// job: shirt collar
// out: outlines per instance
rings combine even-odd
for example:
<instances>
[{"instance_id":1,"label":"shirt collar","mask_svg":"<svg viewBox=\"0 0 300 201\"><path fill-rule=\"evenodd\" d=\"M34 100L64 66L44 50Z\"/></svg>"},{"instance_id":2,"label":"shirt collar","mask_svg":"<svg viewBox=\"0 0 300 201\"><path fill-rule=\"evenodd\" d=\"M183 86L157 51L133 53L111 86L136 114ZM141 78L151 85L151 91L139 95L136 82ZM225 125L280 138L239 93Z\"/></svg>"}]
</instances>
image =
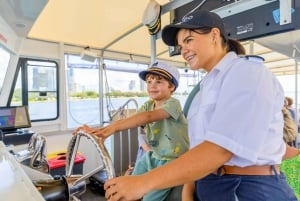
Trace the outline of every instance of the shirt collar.
<instances>
[{"instance_id":1,"label":"shirt collar","mask_svg":"<svg viewBox=\"0 0 300 201\"><path fill-rule=\"evenodd\" d=\"M227 53L217 64L213 69L214 70L222 71L226 71L231 65L229 65L233 62L232 61L238 58L239 58L237 54L235 52L231 51Z\"/></svg>"},{"instance_id":2,"label":"shirt collar","mask_svg":"<svg viewBox=\"0 0 300 201\"><path fill-rule=\"evenodd\" d=\"M205 83L205 80L208 79L213 76L213 77L220 73L224 73L225 72L230 68L231 64L235 59L239 58L237 54L235 52L231 51L227 53L217 64L202 80L202 81L200 82Z\"/></svg>"}]
</instances>

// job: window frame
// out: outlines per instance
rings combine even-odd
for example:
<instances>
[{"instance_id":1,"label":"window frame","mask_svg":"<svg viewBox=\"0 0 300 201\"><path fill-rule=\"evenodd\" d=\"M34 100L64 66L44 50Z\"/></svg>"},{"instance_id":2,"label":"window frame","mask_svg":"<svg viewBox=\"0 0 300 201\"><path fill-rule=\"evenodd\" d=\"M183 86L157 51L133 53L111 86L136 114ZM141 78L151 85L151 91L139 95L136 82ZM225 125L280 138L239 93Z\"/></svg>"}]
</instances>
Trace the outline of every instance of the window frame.
<instances>
[{"instance_id":1,"label":"window frame","mask_svg":"<svg viewBox=\"0 0 300 201\"><path fill-rule=\"evenodd\" d=\"M55 73L56 79L56 109L57 109L56 113L56 117L51 118L35 119L30 121L33 122L38 122L56 120L59 118L60 114L60 110L59 106L60 102L59 78L59 63L53 60L39 59L26 58L20 57L17 66L16 71L14 75L13 81L10 93L9 94L8 102L7 106L11 106L19 74L20 72L21 80L21 90L22 90L21 94L22 96L21 101L21 105L25 105L28 106L29 104L29 93L33 91L29 91L28 84L28 63L29 61L54 63L55 64L54 68L56 68L56 75Z\"/></svg>"}]
</instances>

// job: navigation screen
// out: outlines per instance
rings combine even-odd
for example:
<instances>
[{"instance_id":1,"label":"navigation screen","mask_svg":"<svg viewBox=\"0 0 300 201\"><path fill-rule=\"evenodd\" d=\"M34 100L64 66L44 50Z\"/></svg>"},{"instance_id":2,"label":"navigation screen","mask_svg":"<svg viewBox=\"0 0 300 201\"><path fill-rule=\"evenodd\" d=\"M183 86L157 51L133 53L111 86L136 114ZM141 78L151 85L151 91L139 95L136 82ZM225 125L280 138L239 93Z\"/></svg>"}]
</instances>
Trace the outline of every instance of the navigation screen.
<instances>
[{"instance_id":1,"label":"navigation screen","mask_svg":"<svg viewBox=\"0 0 300 201\"><path fill-rule=\"evenodd\" d=\"M2 130L6 130L22 128L26 128L31 127L31 124L30 119L28 114L28 110L26 106L16 106L14 107L0 107L0 129Z\"/></svg>"}]
</instances>

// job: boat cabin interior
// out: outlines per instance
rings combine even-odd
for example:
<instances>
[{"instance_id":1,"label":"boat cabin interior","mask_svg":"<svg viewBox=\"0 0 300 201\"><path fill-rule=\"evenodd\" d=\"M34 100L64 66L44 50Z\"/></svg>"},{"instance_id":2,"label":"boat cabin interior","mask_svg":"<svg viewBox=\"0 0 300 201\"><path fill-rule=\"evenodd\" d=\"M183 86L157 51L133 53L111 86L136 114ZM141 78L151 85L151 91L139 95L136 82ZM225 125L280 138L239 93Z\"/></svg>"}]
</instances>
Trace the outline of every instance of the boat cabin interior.
<instances>
[{"instance_id":1,"label":"boat cabin interior","mask_svg":"<svg viewBox=\"0 0 300 201\"><path fill-rule=\"evenodd\" d=\"M145 83L139 79L137 73L147 68L149 64L157 60L166 62L178 67L180 74L180 85L174 94L180 101L183 106L188 94L205 75L204 70L192 71L175 47L166 46L161 39L161 28L169 24L178 22L187 14L196 9L206 9L217 13L223 18L228 37L240 40L246 50L247 55L256 55L262 57L266 66L281 82L287 96L292 98L294 110L299 111L299 92L298 69L300 52L300 0L141 0L121 1L93 0L86 1L76 0L0 0L0 158L0 196L12 201L31 200L104 200L103 184L107 179L124 174L130 164L135 161L138 148L138 135L141 131L140 127L122 131L106 139L104 143L97 137L75 129L85 124L98 128L136 113L143 102L148 99L145 90ZM146 22L152 16L161 23L154 34ZM295 146L300 147L300 136L298 133ZM174 191L169 200L174 200L178 192ZM298 112L296 112L296 123L299 123Z\"/></svg>"}]
</instances>

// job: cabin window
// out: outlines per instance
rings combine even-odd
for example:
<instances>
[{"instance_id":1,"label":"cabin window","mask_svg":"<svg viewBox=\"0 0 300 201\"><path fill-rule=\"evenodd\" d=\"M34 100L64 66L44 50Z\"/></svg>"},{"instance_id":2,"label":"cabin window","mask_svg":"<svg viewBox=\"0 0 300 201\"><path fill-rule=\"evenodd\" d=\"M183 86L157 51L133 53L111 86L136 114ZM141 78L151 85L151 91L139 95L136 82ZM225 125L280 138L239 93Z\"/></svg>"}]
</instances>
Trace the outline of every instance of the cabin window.
<instances>
[{"instance_id":1,"label":"cabin window","mask_svg":"<svg viewBox=\"0 0 300 201\"><path fill-rule=\"evenodd\" d=\"M5 76L7 71L10 58L10 54L3 48L0 45L0 73L1 71L0 76L0 95L2 90L2 89L4 81Z\"/></svg>"},{"instance_id":2,"label":"cabin window","mask_svg":"<svg viewBox=\"0 0 300 201\"><path fill-rule=\"evenodd\" d=\"M100 65L99 60L91 61L84 61L79 55L65 54L65 65L67 69L67 92L68 99L67 101L68 107L67 127L71 129L75 128L83 124L94 126L102 125L109 122L113 119L112 114L122 106L130 99L134 99L138 105L138 109L148 98L144 81L139 78L138 73L148 67L148 64L143 64L110 60L104 60L104 65L102 65L103 73L100 73ZM197 82L201 79L202 73L200 72L189 71L184 68L179 70L181 75L180 84L174 95L174 96L180 100L183 106L189 92ZM103 122L100 122L100 102L99 93L103 90ZM130 101L126 107L132 111L136 109L136 105L134 101Z\"/></svg>"},{"instance_id":3,"label":"cabin window","mask_svg":"<svg viewBox=\"0 0 300 201\"><path fill-rule=\"evenodd\" d=\"M68 107L67 116L67 128L74 128L79 126L83 124L90 124L88 125L99 124L99 101L98 97L99 89L99 67L98 60L91 62L85 61L81 59L79 55L75 55L65 54L65 65L67 69L67 83L66 88L68 98L67 103Z\"/></svg>"},{"instance_id":4,"label":"cabin window","mask_svg":"<svg viewBox=\"0 0 300 201\"><path fill-rule=\"evenodd\" d=\"M139 64L131 64L124 62L120 62L108 60L104 60L104 66L102 66L103 72L101 77L100 68L100 64L98 58L94 62L82 60L79 55L66 54L65 59L67 70L67 77L68 109L68 128L74 128L83 124L94 125L102 125L111 121L111 114L127 101L131 98L144 101L145 99L145 92L142 91L142 85L136 73L148 66ZM100 97L101 89L103 93L103 122L100 122ZM132 103L129 104L129 109L135 109L135 105Z\"/></svg>"},{"instance_id":5,"label":"cabin window","mask_svg":"<svg viewBox=\"0 0 300 201\"><path fill-rule=\"evenodd\" d=\"M13 95L11 99L11 105L28 105L29 113L31 121L38 121L53 120L58 118L59 111L58 108L58 65L55 61L51 61L37 60L21 58L19 61L17 70L19 71L15 80L15 85Z\"/></svg>"}]
</instances>

